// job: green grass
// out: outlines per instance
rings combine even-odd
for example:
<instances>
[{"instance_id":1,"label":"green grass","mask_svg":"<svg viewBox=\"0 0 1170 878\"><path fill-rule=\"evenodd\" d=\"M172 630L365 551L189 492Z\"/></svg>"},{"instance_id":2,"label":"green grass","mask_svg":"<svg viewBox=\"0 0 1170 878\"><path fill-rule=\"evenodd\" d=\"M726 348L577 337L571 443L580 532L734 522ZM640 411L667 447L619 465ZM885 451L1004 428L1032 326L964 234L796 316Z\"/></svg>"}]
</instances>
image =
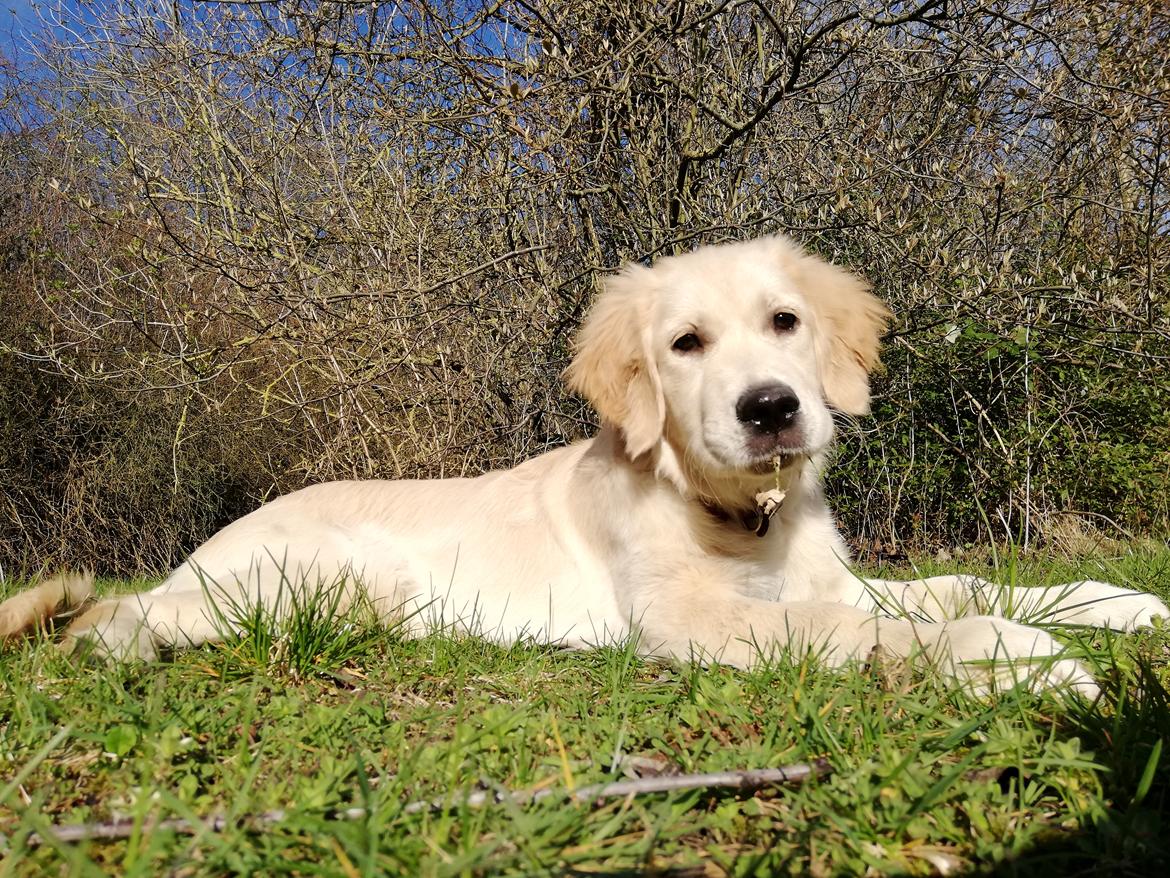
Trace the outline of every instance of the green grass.
<instances>
[{"instance_id":1,"label":"green grass","mask_svg":"<svg viewBox=\"0 0 1170 878\"><path fill-rule=\"evenodd\" d=\"M1151 875L1170 853L1162 822L1170 789L1170 767L1161 742L1170 735L1167 631L1090 638L1101 668L1104 697L1094 706L1020 694L982 703L904 666L823 670L812 657L786 657L751 672L645 662L620 647L584 654L528 645L505 648L470 639L366 637L351 617L344 649L317 630L312 616L281 650L247 635L230 644L181 652L168 661L144 665L71 664L44 638L7 646L0 663L0 875L314 874L319 875L653 874L676 875L985 873ZM783 765L824 757L833 773L803 785L744 794L704 791L641 796L588 806L554 795L532 804L468 808L459 797L481 787L524 790L611 781L650 765L686 772ZM1138 549L1112 559L1067 562L1049 558L1001 559L996 571L968 566L969 571L1036 585L1093 577L1169 595L1170 550ZM32 845L29 837L54 825L119 820L139 821L129 838ZM152 821L226 815L227 829L190 835L150 828ZM439 796L453 802L447 810L408 813L406 804ZM278 823L260 819L277 808L286 813Z\"/></svg>"}]
</instances>

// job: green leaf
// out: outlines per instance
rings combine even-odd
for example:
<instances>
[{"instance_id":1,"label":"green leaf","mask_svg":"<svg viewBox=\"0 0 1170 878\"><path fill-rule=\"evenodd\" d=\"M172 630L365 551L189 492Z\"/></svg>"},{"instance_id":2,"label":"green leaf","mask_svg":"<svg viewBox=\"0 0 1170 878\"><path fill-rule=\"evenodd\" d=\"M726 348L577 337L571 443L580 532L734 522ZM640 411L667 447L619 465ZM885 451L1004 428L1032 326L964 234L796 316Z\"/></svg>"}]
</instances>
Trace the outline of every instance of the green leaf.
<instances>
[{"instance_id":1,"label":"green leaf","mask_svg":"<svg viewBox=\"0 0 1170 878\"><path fill-rule=\"evenodd\" d=\"M1163 740L1161 738L1154 744L1133 797L1132 804L1137 805L1143 801L1151 788L1160 759Z\"/></svg>"},{"instance_id":2,"label":"green leaf","mask_svg":"<svg viewBox=\"0 0 1170 878\"><path fill-rule=\"evenodd\" d=\"M105 736L104 745L105 751L120 757L124 756L132 750L138 741L138 733L136 728L127 724L121 724L109 730Z\"/></svg>"}]
</instances>

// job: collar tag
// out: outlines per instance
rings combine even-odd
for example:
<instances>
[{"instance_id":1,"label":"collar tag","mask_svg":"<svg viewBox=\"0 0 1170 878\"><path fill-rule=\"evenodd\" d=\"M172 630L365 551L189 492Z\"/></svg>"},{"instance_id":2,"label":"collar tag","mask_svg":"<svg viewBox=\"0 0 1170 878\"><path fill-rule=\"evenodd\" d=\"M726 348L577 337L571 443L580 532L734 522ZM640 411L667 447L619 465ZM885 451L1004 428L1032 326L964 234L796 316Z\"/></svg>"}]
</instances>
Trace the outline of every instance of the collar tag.
<instances>
[{"instance_id":1,"label":"collar tag","mask_svg":"<svg viewBox=\"0 0 1170 878\"><path fill-rule=\"evenodd\" d=\"M787 492L776 487L756 494L755 499L757 506L754 518L757 519L756 526L752 528L758 537L766 536L772 516L781 508Z\"/></svg>"}]
</instances>

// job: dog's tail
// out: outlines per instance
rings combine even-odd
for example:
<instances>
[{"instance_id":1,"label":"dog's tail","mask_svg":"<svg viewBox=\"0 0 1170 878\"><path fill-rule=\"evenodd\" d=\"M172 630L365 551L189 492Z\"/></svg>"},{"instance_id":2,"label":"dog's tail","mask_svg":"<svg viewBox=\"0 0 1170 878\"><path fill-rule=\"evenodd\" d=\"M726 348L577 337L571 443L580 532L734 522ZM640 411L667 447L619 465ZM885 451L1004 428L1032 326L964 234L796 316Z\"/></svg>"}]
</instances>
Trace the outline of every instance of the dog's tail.
<instances>
[{"instance_id":1,"label":"dog's tail","mask_svg":"<svg viewBox=\"0 0 1170 878\"><path fill-rule=\"evenodd\" d=\"M77 609L94 594L94 576L91 570L80 572L62 573L41 582L35 586L17 594L0 604L0 642L12 639L30 631L54 617Z\"/></svg>"}]
</instances>

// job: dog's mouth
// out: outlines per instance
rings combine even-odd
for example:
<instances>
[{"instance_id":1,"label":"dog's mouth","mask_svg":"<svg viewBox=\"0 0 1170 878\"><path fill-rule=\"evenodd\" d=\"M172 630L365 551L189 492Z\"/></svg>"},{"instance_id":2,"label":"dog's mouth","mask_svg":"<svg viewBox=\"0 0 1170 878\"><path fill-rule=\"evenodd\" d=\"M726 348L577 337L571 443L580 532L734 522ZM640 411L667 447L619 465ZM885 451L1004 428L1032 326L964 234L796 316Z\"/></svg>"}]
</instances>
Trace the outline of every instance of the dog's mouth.
<instances>
[{"instance_id":1,"label":"dog's mouth","mask_svg":"<svg viewBox=\"0 0 1170 878\"><path fill-rule=\"evenodd\" d=\"M802 450L781 449L772 451L765 456L757 458L751 465L752 472L763 475L788 468L807 455Z\"/></svg>"},{"instance_id":2,"label":"dog's mouth","mask_svg":"<svg viewBox=\"0 0 1170 878\"><path fill-rule=\"evenodd\" d=\"M796 459L808 453L807 433L804 423L794 421L776 425L768 425L753 423L746 425L742 435L743 449L747 457L752 460L754 466L772 470L778 458L781 462L781 467L786 466Z\"/></svg>"}]
</instances>

